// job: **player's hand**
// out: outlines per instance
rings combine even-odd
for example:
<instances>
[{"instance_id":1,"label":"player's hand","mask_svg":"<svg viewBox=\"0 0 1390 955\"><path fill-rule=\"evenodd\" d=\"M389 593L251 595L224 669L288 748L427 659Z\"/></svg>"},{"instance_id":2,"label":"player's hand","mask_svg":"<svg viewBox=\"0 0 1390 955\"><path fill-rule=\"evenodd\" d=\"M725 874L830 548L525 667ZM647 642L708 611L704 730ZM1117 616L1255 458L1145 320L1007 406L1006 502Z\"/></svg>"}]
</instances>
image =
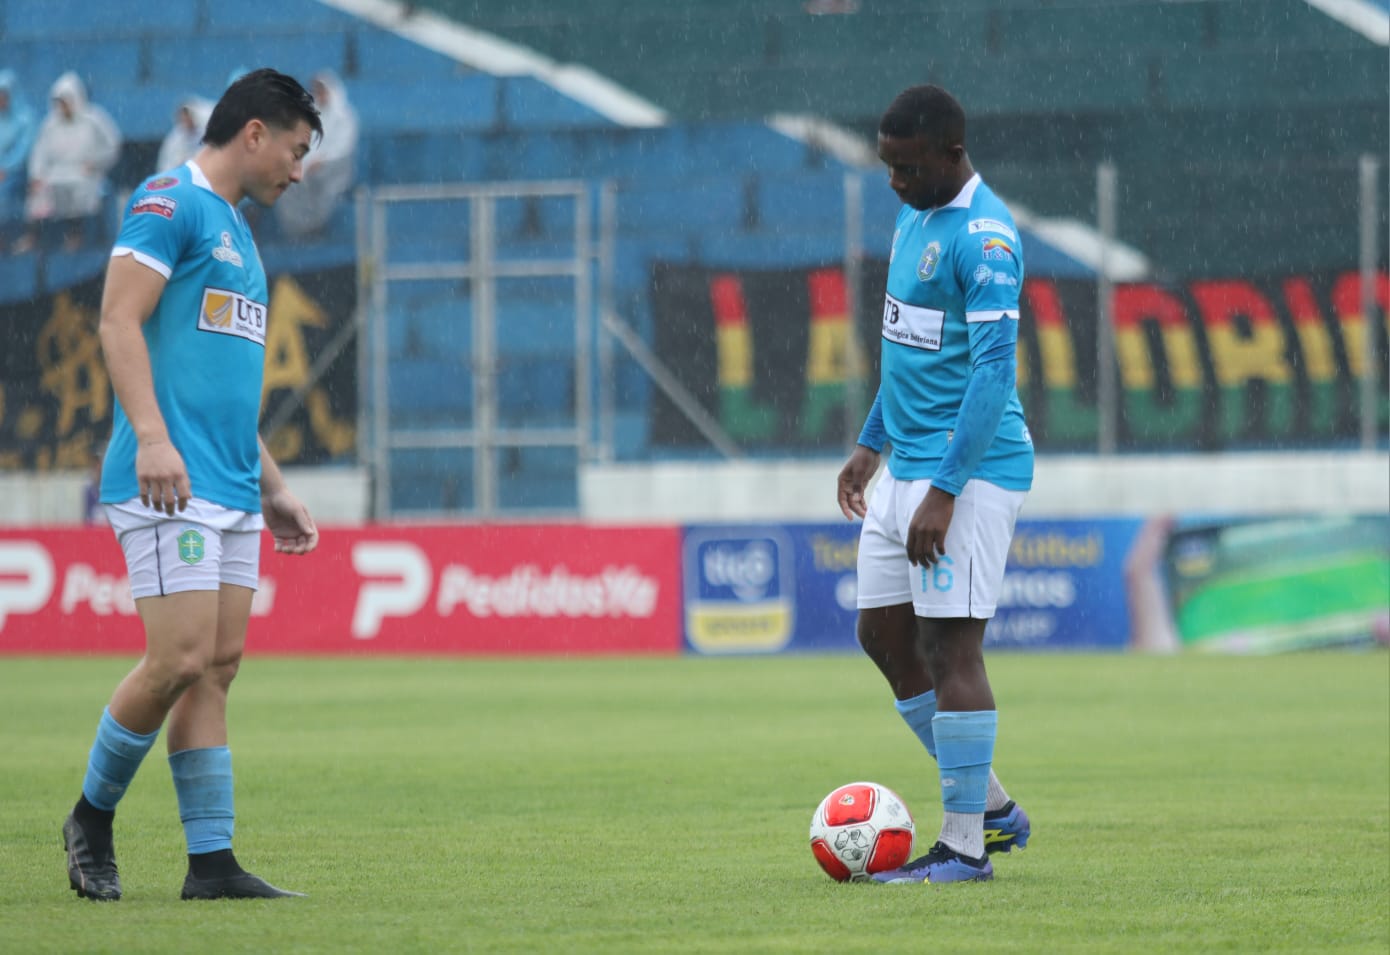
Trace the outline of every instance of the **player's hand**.
<instances>
[{"instance_id":1,"label":"player's hand","mask_svg":"<svg viewBox=\"0 0 1390 955\"><path fill-rule=\"evenodd\" d=\"M191 497L191 488L185 464L179 452L166 437L139 444L136 451L135 467L141 503L172 516L177 511L185 510Z\"/></svg>"},{"instance_id":2,"label":"player's hand","mask_svg":"<svg viewBox=\"0 0 1390 955\"><path fill-rule=\"evenodd\" d=\"M275 552L298 555L307 554L316 548L319 538L316 526L306 507L285 488L262 498L262 512L266 525L272 536Z\"/></svg>"},{"instance_id":3,"label":"player's hand","mask_svg":"<svg viewBox=\"0 0 1390 955\"><path fill-rule=\"evenodd\" d=\"M865 496L866 487L876 472L879 464L879 454L871 449L857 444L849 459L839 473L837 484L837 494L839 507L847 519L863 518L867 511Z\"/></svg>"},{"instance_id":4,"label":"player's hand","mask_svg":"<svg viewBox=\"0 0 1390 955\"><path fill-rule=\"evenodd\" d=\"M908 559L912 565L934 565L946 552L946 537L954 512L955 495L932 486L914 513L909 525L906 546Z\"/></svg>"}]
</instances>

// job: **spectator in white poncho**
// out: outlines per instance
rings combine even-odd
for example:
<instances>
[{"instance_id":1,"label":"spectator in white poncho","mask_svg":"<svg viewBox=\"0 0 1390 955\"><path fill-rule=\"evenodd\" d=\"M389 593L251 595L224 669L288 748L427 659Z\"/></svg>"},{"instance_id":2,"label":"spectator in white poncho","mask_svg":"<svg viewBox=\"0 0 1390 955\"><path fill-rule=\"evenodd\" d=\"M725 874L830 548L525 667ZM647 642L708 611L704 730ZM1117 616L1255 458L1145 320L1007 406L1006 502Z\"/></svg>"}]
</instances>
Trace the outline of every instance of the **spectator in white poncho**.
<instances>
[{"instance_id":1,"label":"spectator in white poncho","mask_svg":"<svg viewBox=\"0 0 1390 955\"><path fill-rule=\"evenodd\" d=\"M357 115L349 100L341 80L333 71L324 69L314 75L311 88L323 125L323 136L304 159L302 181L294 185L279 199L274 208L280 226L289 235L299 237L311 235L323 229L354 180L359 131Z\"/></svg>"},{"instance_id":2,"label":"spectator in white poncho","mask_svg":"<svg viewBox=\"0 0 1390 955\"><path fill-rule=\"evenodd\" d=\"M64 230L64 247L74 249L81 243L83 229L99 212L106 189L106 175L117 160L122 140L115 123L104 109L88 101L85 88L78 75L70 71L59 76L50 90L50 111L40 127L29 157L26 217L32 229L21 241L22 246L32 247L37 237L37 227L44 222L55 222Z\"/></svg>"},{"instance_id":3,"label":"spectator in white poncho","mask_svg":"<svg viewBox=\"0 0 1390 955\"><path fill-rule=\"evenodd\" d=\"M214 104L200 97L190 95L180 102L175 111L173 125L162 142L154 172L166 172L182 165L196 154L201 146L206 126Z\"/></svg>"}]
</instances>

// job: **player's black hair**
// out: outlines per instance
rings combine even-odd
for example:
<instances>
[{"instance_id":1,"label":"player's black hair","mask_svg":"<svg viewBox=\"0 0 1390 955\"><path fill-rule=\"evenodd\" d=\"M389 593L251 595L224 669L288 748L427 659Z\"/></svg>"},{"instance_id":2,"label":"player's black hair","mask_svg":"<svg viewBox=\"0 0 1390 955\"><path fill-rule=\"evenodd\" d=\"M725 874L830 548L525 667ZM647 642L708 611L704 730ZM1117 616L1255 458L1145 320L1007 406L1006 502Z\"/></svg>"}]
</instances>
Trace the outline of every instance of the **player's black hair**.
<instances>
[{"instance_id":1,"label":"player's black hair","mask_svg":"<svg viewBox=\"0 0 1390 955\"><path fill-rule=\"evenodd\" d=\"M933 85L921 85L907 88L894 99L882 116L879 123L879 133L887 137L909 139L921 135L941 146L965 145L965 114L959 102L943 88Z\"/></svg>"},{"instance_id":2,"label":"player's black hair","mask_svg":"<svg viewBox=\"0 0 1390 955\"><path fill-rule=\"evenodd\" d=\"M292 129L298 121L304 120L318 136L322 136L322 122L312 96L295 78L269 68L263 68L246 73L235 80L226 90L215 106L208 121L203 140L207 145L218 147L226 145L253 119L259 119L267 125L284 130Z\"/></svg>"}]
</instances>

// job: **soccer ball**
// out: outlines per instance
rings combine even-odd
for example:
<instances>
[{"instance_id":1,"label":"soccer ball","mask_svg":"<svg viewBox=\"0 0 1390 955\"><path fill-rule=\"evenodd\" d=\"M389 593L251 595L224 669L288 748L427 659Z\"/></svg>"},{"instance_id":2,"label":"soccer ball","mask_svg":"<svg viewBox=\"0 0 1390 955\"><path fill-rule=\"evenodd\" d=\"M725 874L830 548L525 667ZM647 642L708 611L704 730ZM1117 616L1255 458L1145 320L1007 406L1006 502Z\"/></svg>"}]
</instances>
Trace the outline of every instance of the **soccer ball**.
<instances>
[{"instance_id":1,"label":"soccer ball","mask_svg":"<svg viewBox=\"0 0 1390 955\"><path fill-rule=\"evenodd\" d=\"M816 809L810 827L810 842L812 851L821 868L836 881L864 881L874 873L899 868L911 858L915 836L914 821L903 800L892 790L874 782L856 782L841 786L828 794Z\"/></svg>"}]
</instances>

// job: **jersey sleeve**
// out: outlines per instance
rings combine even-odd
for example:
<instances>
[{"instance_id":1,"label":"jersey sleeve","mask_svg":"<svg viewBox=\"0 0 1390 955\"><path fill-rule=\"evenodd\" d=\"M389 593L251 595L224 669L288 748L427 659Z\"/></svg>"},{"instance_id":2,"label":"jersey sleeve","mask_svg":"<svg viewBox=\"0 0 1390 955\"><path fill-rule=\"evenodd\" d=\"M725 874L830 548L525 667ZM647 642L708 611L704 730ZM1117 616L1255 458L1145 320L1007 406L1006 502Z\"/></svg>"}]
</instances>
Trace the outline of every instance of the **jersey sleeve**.
<instances>
[{"instance_id":1,"label":"jersey sleeve","mask_svg":"<svg viewBox=\"0 0 1390 955\"><path fill-rule=\"evenodd\" d=\"M957 240L956 266L960 285L964 292L966 320L969 324L998 321L1002 318L1019 319L1019 297L1023 276L1021 243L1011 224L998 219L976 218L970 220L965 232Z\"/></svg>"},{"instance_id":2,"label":"jersey sleeve","mask_svg":"<svg viewBox=\"0 0 1390 955\"><path fill-rule=\"evenodd\" d=\"M134 193L127 207L112 253L113 257L130 255L168 280L193 231L194 208L185 197L182 201L176 191L156 191L143 187Z\"/></svg>"}]
</instances>

